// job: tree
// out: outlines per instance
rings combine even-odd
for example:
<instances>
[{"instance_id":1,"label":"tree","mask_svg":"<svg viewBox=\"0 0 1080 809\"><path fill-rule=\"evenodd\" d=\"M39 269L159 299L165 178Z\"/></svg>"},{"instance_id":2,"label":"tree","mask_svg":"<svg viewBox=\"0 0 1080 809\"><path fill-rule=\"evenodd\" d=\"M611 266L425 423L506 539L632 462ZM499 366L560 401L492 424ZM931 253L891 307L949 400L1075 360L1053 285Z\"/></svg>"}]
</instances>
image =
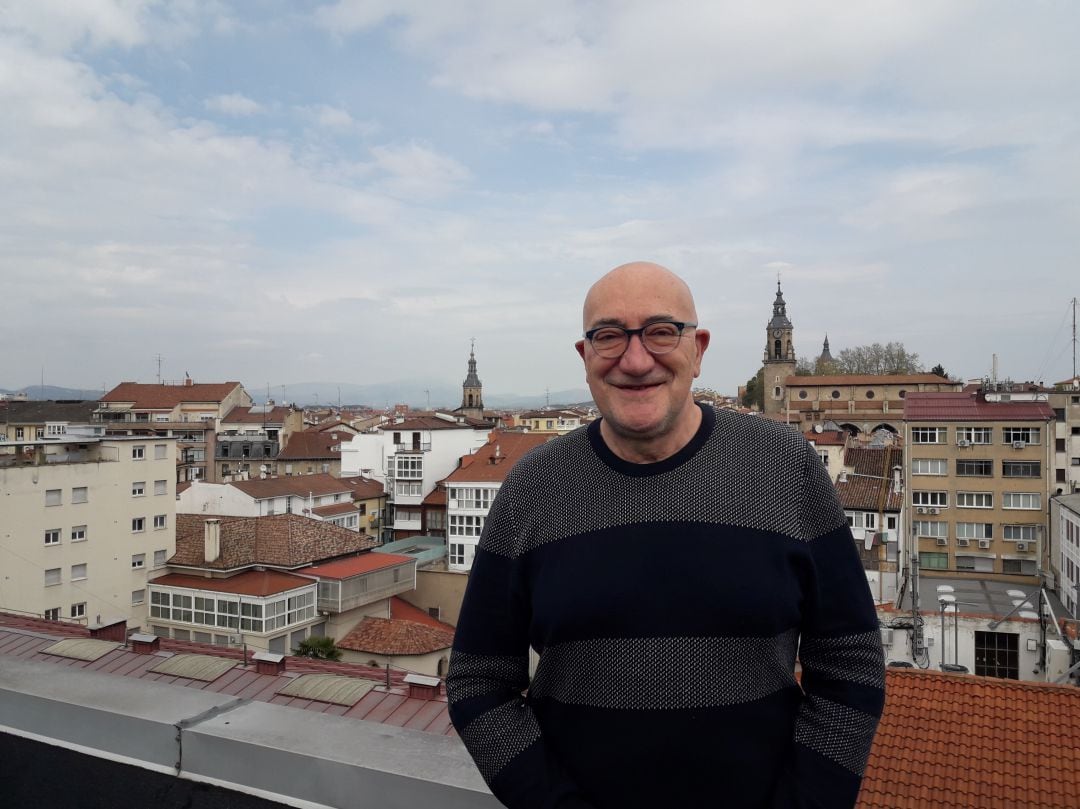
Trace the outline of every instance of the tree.
<instances>
[{"instance_id":1,"label":"tree","mask_svg":"<svg viewBox=\"0 0 1080 809\"><path fill-rule=\"evenodd\" d=\"M337 648L333 638L321 636L313 636L300 641L298 647L292 650L294 655L307 657L315 659L336 661L341 659L342 651Z\"/></svg>"},{"instance_id":2,"label":"tree","mask_svg":"<svg viewBox=\"0 0 1080 809\"><path fill-rule=\"evenodd\" d=\"M901 342L891 342L884 345L877 343L842 350L836 359L836 371L841 374L860 375L902 375L922 372L922 367L919 362L918 354L908 352Z\"/></svg>"},{"instance_id":3,"label":"tree","mask_svg":"<svg viewBox=\"0 0 1080 809\"><path fill-rule=\"evenodd\" d=\"M948 375L943 366L939 363L933 367L930 371L930 373L946 379L948 379Z\"/></svg>"},{"instance_id":4,"label":"tree","mask_svg":"<svg viewBox=\"0 0 1080 809\"><path fill-rule=\"evenodd\" d=\"M749 408L754 408L764 411L764 366L754 376L747 381L742 399L742 406Z\"/></svg>"},{"instance_id":5,"label":"tree","mask_svg":"<svg viewBox=\"0 0 1080 809\"><path fill-rule=\"evenodd\" d=\"M811 376L817 374L815 361L813 361L805 357L799 357L796 364L795 373L796 376Z\"/></svg>"}]
</instances>

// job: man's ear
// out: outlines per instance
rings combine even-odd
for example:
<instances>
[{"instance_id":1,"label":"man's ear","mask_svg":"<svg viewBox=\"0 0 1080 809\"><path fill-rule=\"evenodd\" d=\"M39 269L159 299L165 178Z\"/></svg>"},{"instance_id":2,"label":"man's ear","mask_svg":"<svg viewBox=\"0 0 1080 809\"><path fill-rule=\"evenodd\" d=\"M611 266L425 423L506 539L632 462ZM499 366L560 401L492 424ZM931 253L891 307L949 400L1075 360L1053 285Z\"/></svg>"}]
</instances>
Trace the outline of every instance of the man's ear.
<instances>
[{"instance_id":1,"label":"man's ear","mask_svg":"<svg viewBox=\"0 0 1080 809\"><path fill-rule=\"evenodd\" d=\"M584 361L585 355L585 340L580 338L575 344L575 348L580 356Z\"/></svg>"}]
</instances>

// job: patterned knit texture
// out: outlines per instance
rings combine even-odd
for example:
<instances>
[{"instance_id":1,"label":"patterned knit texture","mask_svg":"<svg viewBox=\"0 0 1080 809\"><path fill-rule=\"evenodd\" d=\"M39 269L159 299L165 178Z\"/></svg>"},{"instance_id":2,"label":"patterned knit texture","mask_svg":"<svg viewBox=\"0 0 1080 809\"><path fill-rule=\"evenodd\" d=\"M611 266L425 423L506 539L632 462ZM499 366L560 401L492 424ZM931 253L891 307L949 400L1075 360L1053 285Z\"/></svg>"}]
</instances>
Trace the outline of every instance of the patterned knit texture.
<instances>
[{"instance_id":1,"label":"patterned knit texture","mask_svg":"<svg viewBox=\"0 0 1080 809\"><path fill-rule=\"evenodd\" d=\"M452 719L490 788L509 807L686 805L843 807L853 805L883 702L884 661L869 589L835 492L816 453L796 430L763 419L703 408L702 426L687 448L658 464L634 465L620 460L604 446L596 423L538 447L512 470L493 505L478 550L458 625L447 684ZM540 655L531 684L527 665L529 645ZM800 685L793 674L797 655L804 669Z\"/></svg>"}]
</instances>

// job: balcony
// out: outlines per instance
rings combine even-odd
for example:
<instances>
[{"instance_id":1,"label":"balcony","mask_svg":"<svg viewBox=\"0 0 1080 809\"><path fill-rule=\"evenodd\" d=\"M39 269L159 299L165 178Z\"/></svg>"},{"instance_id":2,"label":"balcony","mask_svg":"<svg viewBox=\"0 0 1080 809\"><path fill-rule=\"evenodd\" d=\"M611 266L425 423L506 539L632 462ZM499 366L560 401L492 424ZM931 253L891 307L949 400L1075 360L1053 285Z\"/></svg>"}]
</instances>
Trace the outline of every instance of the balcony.
<instances>
[{"instance_id":1,"label":"balcony","mask_svg":"<svg viewBox=\"0 0 1080 809\"><path fill-rule=\"evenodd\" d=\"M394 447L396 453L422 452L430 452L432 447L430 442L414 442L410 444L395 444Z\"/></svg>"}]
</instances>

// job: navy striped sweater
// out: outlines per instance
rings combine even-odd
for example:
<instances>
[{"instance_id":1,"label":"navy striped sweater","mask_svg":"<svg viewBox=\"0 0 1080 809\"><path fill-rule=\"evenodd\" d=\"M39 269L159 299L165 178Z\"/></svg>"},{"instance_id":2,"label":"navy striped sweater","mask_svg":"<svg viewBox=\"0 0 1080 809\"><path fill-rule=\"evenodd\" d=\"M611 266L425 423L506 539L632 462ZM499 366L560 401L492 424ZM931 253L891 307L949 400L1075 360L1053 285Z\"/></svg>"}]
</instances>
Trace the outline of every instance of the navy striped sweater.
<instances>
[{"instance_id":1,"label":"navy striped sweater","mask_svg":"<svg viewBox=\"0 0 1080 809\"><path fill-rule=\"evenodd\" d=\"M596 423L538 447L514 467L495 499L478 548L457 629L447 682L451 719L492 791L507 807L852 807L884 700L883 653L868 585L832 485L817 455L798 432L764 419L706 408L695 439L674 456L654 464L627 464L606 447ZM528 682L528 646L540 655L532 683ZM801 688L793 673L797 654L802 666Z\"/></svg>"}]
</instances>

